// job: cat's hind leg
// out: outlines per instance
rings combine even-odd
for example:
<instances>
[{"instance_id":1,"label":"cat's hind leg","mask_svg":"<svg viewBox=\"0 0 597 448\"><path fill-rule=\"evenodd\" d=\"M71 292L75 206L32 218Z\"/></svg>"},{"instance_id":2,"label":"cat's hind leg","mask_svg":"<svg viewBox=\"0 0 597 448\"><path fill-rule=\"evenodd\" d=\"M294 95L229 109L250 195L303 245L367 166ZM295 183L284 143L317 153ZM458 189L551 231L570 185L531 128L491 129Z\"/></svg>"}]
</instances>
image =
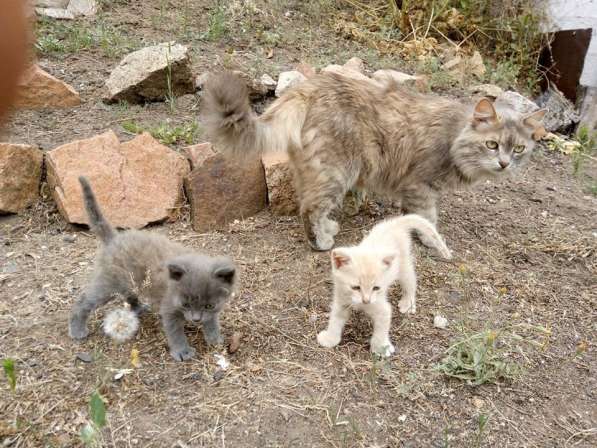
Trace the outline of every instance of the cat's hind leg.
<instances>
[{"instance_id":1,"label":"cat's hind leg","mask_svg":"<svg viewBox=\"0 0 597 448\"><path fill-rule=\"evenodd\" d=\"M114 299L117 295L110 288L98 281L94 281L86 287L84 291L72 308L69 323L69 334L72 339L83 339L87 337L89 333L87 326L87 321L91 313L99 307Z\"/></svg>"},{"instance_id":2,"label":"cat's hind leg","mask_svg":"<svg viewBox=\"0 0 597 448\"><path fill-rule=\"evenodd\" d=\"M414 265L409 254L403 254L403 259L401 260L399 272L399 281L402 291L402 297L398 304L400 312L404 314L412 314L416 313L416 275Z\"/></svg>"},{"instance_id":3,"label":"cat's hind leg","mask_svg":"<svg viewBox=\"0 0 597 448\"><path fill-rule=\"evenodd\" d=\"M317 162L317 170L302 174L304 178L299 193L301 208L301 215L307 238L312 249L323 251L331 249L334 244L334 238L339 231L339 223L329 217L330 213L340 208L346 193L351 186L351 176L339 166L327 166Z\"/></svg>"}]
</instances>

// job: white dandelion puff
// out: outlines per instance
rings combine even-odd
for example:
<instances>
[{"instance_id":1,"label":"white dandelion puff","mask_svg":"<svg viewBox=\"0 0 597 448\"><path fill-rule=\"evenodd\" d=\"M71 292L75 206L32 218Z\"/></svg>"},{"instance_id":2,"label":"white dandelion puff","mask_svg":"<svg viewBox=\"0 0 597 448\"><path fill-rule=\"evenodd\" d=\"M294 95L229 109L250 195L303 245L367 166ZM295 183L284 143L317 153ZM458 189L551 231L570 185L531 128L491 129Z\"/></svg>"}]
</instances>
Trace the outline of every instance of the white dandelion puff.
<instances>
[{"instance_id":1,"label":"white dandelion puff","mask_svg":"<svg viewBox=\"0 0 597 448\"><path fill-rule=\"evenodd\" d=\"M112 311L106 315L103 324L103 329L106 334L118 342L122 343L132 338L137 332L139 325L139 319L136 313L129 309L124 308L120 308Z\"/></svg>"}]
</instances>

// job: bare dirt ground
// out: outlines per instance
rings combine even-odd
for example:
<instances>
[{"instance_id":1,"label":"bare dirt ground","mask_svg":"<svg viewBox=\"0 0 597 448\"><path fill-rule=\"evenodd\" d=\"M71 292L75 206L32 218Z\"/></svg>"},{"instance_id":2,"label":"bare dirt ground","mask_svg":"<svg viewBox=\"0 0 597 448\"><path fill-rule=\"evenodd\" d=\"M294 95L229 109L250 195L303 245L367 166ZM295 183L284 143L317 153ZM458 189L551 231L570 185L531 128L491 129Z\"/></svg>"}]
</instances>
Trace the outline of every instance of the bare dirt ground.
<instances>
[{"instance_id":1,"label":"bare dirt ground","mask_svg":"<svg viewBox=\"0 0 597 448\"><path fill-rule=\"evenodd\" d=\"M596 273L596 199L573 174L569 157L539 148L528 168L514 179L443 195L439 227L456 257L448 263L417 245L418 314L394 317L392 335L398 353L388 361L373 360L367 348L371 325L363 316L353 316L340 346L333 350L319 348L314 337L325 325L331 289L328 256L307 249L299 219L274 217L267 211L231 226L227 231L199 234L192 231L186 218L151 229L210 254L229 253L242 269L238 295L223 315L224 334L242 333L240 350L228 357L231 367L219 374L213 349L206 347L198 330L189 328L191 343L198 348L198 359L176 364L170 357L156 316L146 316L134 341L117 346L101 334L102 309L90 321L92 333L82 345L72 342L67 335L67 315L89 274L97 241L87 230L66 225L48 199L22 215L0 217L0 356L16 360L17 388L13 395L4 379L0 385L0 438L6 447L80 446L79 432L87 420L89 396L97 388L107 402L108 425L103 432L104 446L181 447L448 447L588 447L597 444ZM183 33L175 26L184 14L187 30L207 30L211 2L157 1L106 2L99 20L146 44L174 38L192 46L196 71L231 64L226 55L236 48L233 64L274 75L301 60L339 62L356 53L373 66L384 64L367 50L337 38L318 14L308 11L325 2L272 2L271 12L254 13L249 23L240 15L229 20L231 30L247 29L214 42ZM133 119L144 123L196 121L198 95L182 98L174 111L160 103L143 106L107 106L100 102L102 83L119 58L92 47L73 52L40 56L39 65L80 89L84 104L68 111L18 112L5 130L3 140L40 145L44 150L112 128L128 139L120 120ZM506 328L523 339L508 347L508 359L523 367L516 379L474 387L433 370L455 338L481 330ZM344 218L338 244L354 243L377 221L398 211L372 202L360 215ZM264 58L256 32L261 27L282 35L271 59ZM450 325L444 330L432 326L435 314L447 316ZM141 366L133 368L129 358L133 348L139 349ZM91 354L92 363L76 359L79 352ZM121 380L113 380L116 371L130 368ZM586 172L595 177L595 163L586 165ZM489 418L483 431L479 429L480 416ZM391 295L396 306L399 290Z\"/></svg>"}]
</instances>

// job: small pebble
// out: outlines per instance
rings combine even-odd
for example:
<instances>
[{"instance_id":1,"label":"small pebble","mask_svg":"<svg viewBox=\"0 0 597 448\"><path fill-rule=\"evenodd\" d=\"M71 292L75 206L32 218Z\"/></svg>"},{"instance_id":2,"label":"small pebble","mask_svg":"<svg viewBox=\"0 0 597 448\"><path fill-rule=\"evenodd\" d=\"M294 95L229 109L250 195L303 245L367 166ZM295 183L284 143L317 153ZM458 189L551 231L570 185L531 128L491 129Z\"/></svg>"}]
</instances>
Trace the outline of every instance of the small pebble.
<instances>
[{"instance_id":1,"label":"small pebble","mask_svg":"<svg viewBox=\"0 0 597 448\"><path fill-rule=\"evenodd\" d=\"M440 315L436 315L434 318L434 325L436 328L440 328L442 329L446 328L448 324L448 320L444 317Z\"/></svg>"},{"instance_id":2,"label":"small pebble","mask_svg":"<svg viewBox=\"0 0 597 448\"><path fill-rule=\"evenodd\" d=\"M89 363L93 361L93 359L91 355L89 353L85 352L81 352L76 354L76 359L77 359L85 363Z\"/></svg>"},{"instance_id":3,"label":"small pebble","mask_svg":"<svg viewBox=\"0 0 597 448\"><path fill-rule=\"evenodd\" d=\"M228 353L231 354L235 353L240 347L242 335L240 332L235 332L232 336L230 344L229 343Z\"/></svg>"},{"instance_id":4,"label":"small pebble","mask_svg":"<svg viewBox=\"0 0 597 448\"><path fill-rule=\"evenodd\" d=\"M75 242L76 238L77 237L73 234L65 234L63 237L63 241L70 243L71 243Z\"/></svg>"},{"instance_id":5,"label":"small pebble","mask_svg":"<svg viewBox=\"0 0 597 448\"><path fill-rule=\"evenodd\" d=\"M221 380L225 375L225 371L221 369L218 369L214 372L213 377L214 381L217 382Z\"/></svg>"}]
</instances>

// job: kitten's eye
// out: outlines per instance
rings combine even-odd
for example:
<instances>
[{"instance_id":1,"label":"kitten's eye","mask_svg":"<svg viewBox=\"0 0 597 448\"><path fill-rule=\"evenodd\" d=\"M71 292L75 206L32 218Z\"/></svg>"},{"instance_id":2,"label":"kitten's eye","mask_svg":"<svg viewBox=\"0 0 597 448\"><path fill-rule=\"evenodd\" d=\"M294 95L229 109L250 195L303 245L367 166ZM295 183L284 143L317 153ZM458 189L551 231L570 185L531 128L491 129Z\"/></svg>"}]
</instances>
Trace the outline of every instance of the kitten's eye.
<instances>
[{"instance_id":1,"label":"kitten's eye","mask_svg":"<svg viewBox=\"0 0 597 448\"><path fill-rule=\"evenodd\" d=\"M359 291L361 289L360 286L356 285L354 286L352 286L351 289L357 291Z\"/></svg>"},{"instance_id":2,"label":"kitten's eye","mask_svg":"<svg viewBox=\"0 0 597 448\"><path fill-rule=\"evenodd\" d=\"M526 147L525 145L515 145L513 149L514 152L517 153L521 153L525 151Z\"/></svg>"},{"instance_id":3,"label":"kitten's eye","mask_svg":"<svg viewBox=\"0 0 597 448\"><path fill-rule=\"evenodd\" d=\"M487 140L485 143L487 148L494 150L498 149L498 145L499 146L497 142L493 140Z\"/></svg>"},{"instance_id":4,"label":"kitten's eye","mask_svg":"<svg viewBox=\"0 0 597 448\"><path fill-rule=\"evenodd\" d=\"M214 308L214 305L209 303L207 304L205 304L205 309L206 309L210 310Z\"/></svg>"},{"instance_id":5,"label":"kitten's eye","mask_svg":"<svg viewBox=\"0 0 597 448\"><path fill-rule=\"evenodd\" d=\"M374 286L373 289L373 291L377 291L381 289L380 288L379 286Z\"/></svg>"}]
</instances>

